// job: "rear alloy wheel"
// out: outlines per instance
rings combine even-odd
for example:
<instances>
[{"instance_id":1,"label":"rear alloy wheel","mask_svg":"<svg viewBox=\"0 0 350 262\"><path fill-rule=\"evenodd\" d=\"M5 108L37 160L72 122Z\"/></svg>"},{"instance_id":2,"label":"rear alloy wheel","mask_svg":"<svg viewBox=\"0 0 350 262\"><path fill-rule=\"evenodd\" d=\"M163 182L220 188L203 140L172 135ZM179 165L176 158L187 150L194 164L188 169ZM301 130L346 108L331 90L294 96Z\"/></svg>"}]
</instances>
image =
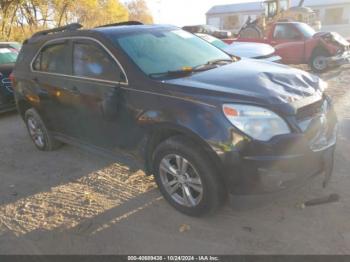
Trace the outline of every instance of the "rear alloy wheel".
<instances>
[{"instance_id":1,"label":"rear alloy wheel","mask_svg":"<svg viewBox=\"0 0 350 262\"><path fill-rule=\"evenodd\" d=\"M217 209L226 197L226 189L220 179L215 168L203 149L188 139L182 136L176 136L168 139L161 143L156 149L153 155L153 168L156 181L159 188L165 199L174 207L181 212L193 216L199 216L213 211Z\"/></svg>"},{"instance_id":2,"label":"rear alloy wheel","mask_svg":"<svg viewBox=\"0 0 350 262\"><path fill-rule=\"evenodd\" d=\"M31 137L34 143L38 148L43 149L45 146L45 137L43 131L41 127L34 117L28 117L27 122L28 130Z\"/></svg>"},{"instance_id":3,"label":"rear alloy wheel","mask_svg":"<svg viewBox=\"0 0 350 262\"><path fill-rule=\"evenodd\" d=\"M41 118L35 109L31 108L26 111L25 116L25 121L28 131L29 134L36 147L40 150L45 151L52 151L58 148L62 145L62 143L58 141L50 134Z\"/></svg>"}]
</instances>

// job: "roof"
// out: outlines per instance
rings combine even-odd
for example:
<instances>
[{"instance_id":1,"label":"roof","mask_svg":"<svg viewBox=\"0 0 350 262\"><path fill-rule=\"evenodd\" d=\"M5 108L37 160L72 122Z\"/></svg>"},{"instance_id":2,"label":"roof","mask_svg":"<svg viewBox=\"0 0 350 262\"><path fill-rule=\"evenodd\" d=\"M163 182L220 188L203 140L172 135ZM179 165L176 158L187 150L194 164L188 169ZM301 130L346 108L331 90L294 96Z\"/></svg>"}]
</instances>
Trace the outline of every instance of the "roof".
<instances>
[{"instance_id":1,"label":"roof","mask_svg":"<svg viewBox=\"0 0 350 262\"><path fill-rule=\"evenodd\" d=\"M128 33L133 32L139 32L150 31L158 29L174 29L178 27L170 25L123 25L121 26L115 26L99 27L91 29L81 29L77 30L61 31L42 35L38 34L37 36L29 38L25 43L32 43L30 44L61 38L66 38L80 36L86 36L84 37L103 35L111 35Z\"/></svg>"},{"instance_id":2,"label":"roof","mask_svg":"<svg viewBox=\"0 0 350 262\"><path fill-rule=\"evenodd\" d=\"M240 12L263 12L264 8L262 4L265 1L261 0L260 1L244 3L233 4L223 5L217 5L212 7L206 14L209 15ZM341 4L349 4L350 6L350 0L305 0L304 5L305 6L325 6ZM294 0L290 1L292 2L291 7L296 6L299 4L300 0Z\"/></svg>"},{"instance_id":3,"label":"roof","mask_svg":"<svg viewBox=\"0 0 350 262\"><path fill-rule=\"evenodd\" d=\"M157 29L172 28L176 28L175 26L169 25L125 25L120 26L116 26L100 27L92 29L90 30L100 32L106 34L122 33L137 32L151 30Z\"/></svg>"},{"instance_id":4,"label":"roof","mask_svg":"<svg viewBox=\"0 0 350 262\"><path fill-rule=\"evenodd\" d=\"M230 13L237 12L241 12L248 11L246 12L259 11L263 12L263 7L261 4L261 2L252 2L250 3L241 3L237 4L221 5L217 5L212 7L207 13L207 15L215 14Z\"/></svg>"}]
</instances>

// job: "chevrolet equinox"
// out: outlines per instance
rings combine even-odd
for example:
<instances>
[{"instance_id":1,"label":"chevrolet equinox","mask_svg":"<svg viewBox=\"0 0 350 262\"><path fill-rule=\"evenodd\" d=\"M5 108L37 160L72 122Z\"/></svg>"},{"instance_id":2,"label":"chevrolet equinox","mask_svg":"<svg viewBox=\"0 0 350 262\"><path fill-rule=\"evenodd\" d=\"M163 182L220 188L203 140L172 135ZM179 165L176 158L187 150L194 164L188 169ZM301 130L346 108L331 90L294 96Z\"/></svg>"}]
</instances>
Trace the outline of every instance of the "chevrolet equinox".
<instances>
[{"instance_id":1,"label":"chevrolet equinox","mask_svg":"<svg viewBox=\"0 0 350 262\"><path fill-rule=\"evenodd\" d=\"M91 29L80 29L81 25L75 24L36 33L24 43L11 78L13 83L17 108L24 120L31 138L38 149L48 151L56 149L63 143L79 145L110 153L119 152L138 161L147 175L153 175L164 198L178 210L189 215L198 216L216 209L224 200L228 193L243 195L272 193L303 183L314 175L323 174L325 186L332 174L337 122L330 98L324 92L328 85L319 78L297 69L265 61L232 57L196 36L171 25L142 25L135 22L106 25Z\"/></svg>"}]
</instances>

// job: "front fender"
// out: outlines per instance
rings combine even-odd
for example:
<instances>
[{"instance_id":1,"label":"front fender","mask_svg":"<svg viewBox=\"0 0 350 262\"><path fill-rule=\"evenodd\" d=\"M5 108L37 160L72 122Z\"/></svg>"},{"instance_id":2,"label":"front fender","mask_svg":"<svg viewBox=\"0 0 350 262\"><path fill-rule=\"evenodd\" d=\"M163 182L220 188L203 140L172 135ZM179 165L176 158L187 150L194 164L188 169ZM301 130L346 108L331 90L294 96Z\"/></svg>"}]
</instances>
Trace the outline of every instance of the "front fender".
<instances>
[{"instance_id":1,"label":"front fender","mask_svg":"<svg viewBox=\"0 0 350 262\"><path fill-rule=\"evenodd\" d=\"M138 117L139 124L148 130L148 135L146 144L144 148L144 154L146 161L146 170L148 174L151 174L152 153L159 143L172 136L177 135L182 135L188 137L204 150L219 170L221 168L225 152L232 150L232 127L221 112L221 108L199 104L186 102L182 101L178 106L167 104L168 106L156 109L148 110L141 113ZM169 103L175 103L179 104L179 101L169 101Z\"/></svg>"}]
</instances>

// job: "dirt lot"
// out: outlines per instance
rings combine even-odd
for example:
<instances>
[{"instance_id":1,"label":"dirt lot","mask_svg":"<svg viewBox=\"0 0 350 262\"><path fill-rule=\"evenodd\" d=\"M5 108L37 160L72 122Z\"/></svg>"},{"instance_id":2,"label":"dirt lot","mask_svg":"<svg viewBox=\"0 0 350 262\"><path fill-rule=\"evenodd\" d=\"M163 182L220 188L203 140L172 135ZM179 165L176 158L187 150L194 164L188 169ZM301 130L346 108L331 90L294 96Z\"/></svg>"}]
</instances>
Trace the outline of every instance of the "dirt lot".
<instances>
[{"instance_id":1,"label":"dirt lot","mask_svg":"<svg viewBox=\"0 0 350 262\"><path fill-rule=\"evenodd\" d=\"M214 216L197 219L185 216L172 209L162 198L156 189L152 179L145 177L141 171L132 171L125 165L71 146L65 146L56 152L44 153L37 151L28 137L23 122L15 113L0 116L0 254L183 254L189 253L204 254L212 253L219 254L350 254L350 182L349 178L350 162L350 91L348 90L350 81L350 68L332 72L322 77L329 79L330 86L329 92L334 98L340 121L339 141L336 156L335 174L328 188L321 190L321 178L316 179L302 188L292 192L261 198L233 198ZM303 201L337 192L340 196L340 202L304 208L301 204Z\"/></svg>"}]
</instances>

